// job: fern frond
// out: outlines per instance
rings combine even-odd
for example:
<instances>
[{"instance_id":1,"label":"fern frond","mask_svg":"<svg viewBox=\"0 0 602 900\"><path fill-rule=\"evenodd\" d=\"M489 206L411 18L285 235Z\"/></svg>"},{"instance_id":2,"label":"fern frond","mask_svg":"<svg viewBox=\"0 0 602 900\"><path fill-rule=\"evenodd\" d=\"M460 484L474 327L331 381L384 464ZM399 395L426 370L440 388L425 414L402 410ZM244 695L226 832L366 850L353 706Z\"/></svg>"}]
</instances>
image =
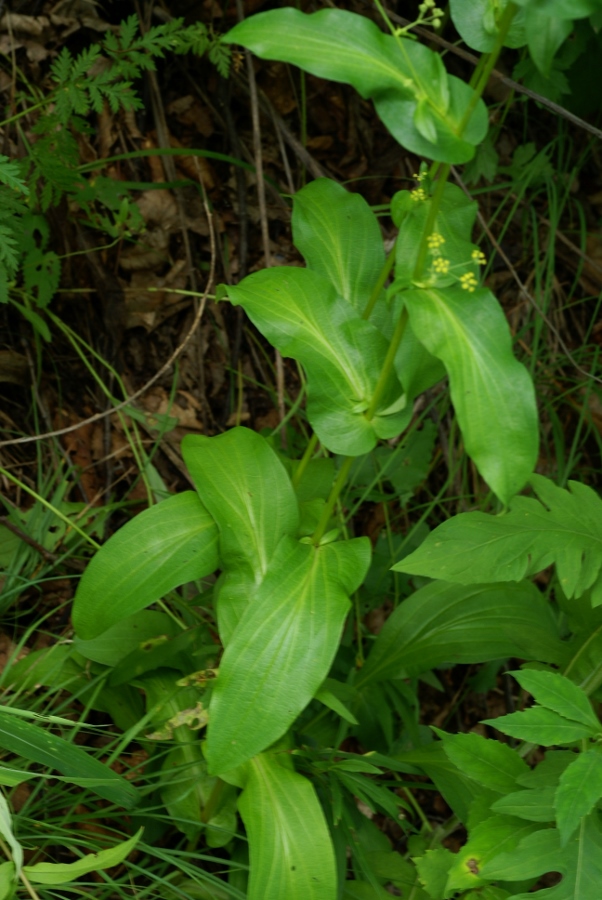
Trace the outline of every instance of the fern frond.
<instances>
[{"instance_id":1,"label":"fern frond","mask_svg":"<svg viewBox=\"0 0 602 900\"><path fill-rule=\"evenodd\" d=\"M0 155L0 182L20 193L27 195L29 192L27 186L21 176L21 167L19 163L15 161L10 161L8 156Z\"/></svg>"},{"instance_id":2,"label":"fern frond","mask_svg":"<svg viewBox=\"0 0 602 900\"><path fill-rule=\"evenodd\" d=\"M587 589L592 589L592 606L602 605L602 499L590 488L578 482L569 482L569 490L557 487L550 480L534 474L530 480L538 499L517 496L512 502L510 511L505 515L493 516L478 512L461 514L445 522L433 531L419 548L393 567L397 571L463 584L490 582L519 581L555 563L561 587L567 598L578 597Z\"/></svg>"}]
</instances>

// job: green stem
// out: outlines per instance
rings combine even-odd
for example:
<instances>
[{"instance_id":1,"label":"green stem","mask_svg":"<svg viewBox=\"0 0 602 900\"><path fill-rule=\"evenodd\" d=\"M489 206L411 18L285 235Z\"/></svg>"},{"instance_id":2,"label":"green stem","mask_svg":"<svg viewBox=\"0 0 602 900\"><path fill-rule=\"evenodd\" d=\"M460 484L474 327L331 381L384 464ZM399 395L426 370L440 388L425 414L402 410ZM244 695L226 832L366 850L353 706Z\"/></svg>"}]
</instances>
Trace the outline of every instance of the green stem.
<instances>
[{"instance_id":1,"label":"green stem","mask_svg":"<svg viewBox=\"0 0 602 900\"><path fill-rule=\"evenodd\" d=\"M315 531L312 537L312 542L314 546L318 546L327 528L335 505L346 482L354 457L346 457L342 463L339 473L332 488L329 496Z\"/></svg>"},{"instance_id":2,"label":"green stem","mask_svg":"<svg viewBox=\"0 0 602 900\"><path fill-rule=\"evenodd\" d=\"M417 281L421 279L428 251L428 246L427 239L434 229L436 218L438 214L441 201L451 168L449 164L443 164L440 169L440 173L436 183L435 189L432 195L429 209L422 236L413 274L413 280Z\"/></svg>"},{"instance_id":3,"label":"green stem","mask_svg":"<svg viewBox=\"0 0 602 900\"><path fill-rule=\"evenodd\" d=\"M378 299L395 262L396 250L396 241L395 241L376 282L372 291L366 307L361 318L368 320Z\"/></svg>"},{"instance_id":4,"label":"green stem","mask_svg":"<svg viewBox=\"0 0 602 900\"><path fill-rule=\"evenodd\" d=\"M292 484L295 489L298 486L310 460L318 444L318 439L315 432L310 439L303 455L291 479Z\"/></svg>"},{"instance_id":5,"label":"green stem","mask_svg":"<svg viewBox=\"0 0 602 900\"><path fill-rule=\"evenodd\" d=\"M460 124L458 137L462 135L483 93L502 49L513 19L517 11L517 6L510 1L503 13L495 43L490 53L482 58L473 76L475 82L474 91Z\"/></svg>"},{"instance_id":6,"label":"green stem","mask_svg":"<svg viewBox=\"0 0 602 900\"><path fill-rule=\"evenodd\" d=\"M397 352L405 331L408 319L407 310L404 308L401 313L384 361L383 366L368 409L366 413L366 418L369 422L374 418L377 409L387 386L389 379L394 367L394 363Z\"/></svg>"}]
</instances>

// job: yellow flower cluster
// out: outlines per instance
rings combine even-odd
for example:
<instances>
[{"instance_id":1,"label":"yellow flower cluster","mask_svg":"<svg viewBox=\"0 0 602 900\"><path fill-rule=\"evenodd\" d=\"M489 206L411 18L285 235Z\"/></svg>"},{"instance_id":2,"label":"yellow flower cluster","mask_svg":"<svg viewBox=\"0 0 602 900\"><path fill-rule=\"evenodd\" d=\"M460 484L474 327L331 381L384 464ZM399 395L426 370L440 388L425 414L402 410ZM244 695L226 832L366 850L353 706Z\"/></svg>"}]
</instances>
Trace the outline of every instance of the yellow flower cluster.
<instances>
[{"instance_id":1,"label":"yellow flower cluster","mask_svg":"<svg viewBox=\"0 0 602 900\"><path fill-rule=\"evenodd\" d=\"M427 244L429 249L434 253L440 252L440 247L445 243L445 239L440 233L434 232L427 237Z\"/></svg>"},{"instance_id":2,"label":"yellow flower cluster","mask_svg":"<svg viewBox=\"0 0 602 900\"><path fill-rule=\"evenodd\" d=\"M462 274L459 279L462 288L472 293L478 285L478 282L475 276L472 272Z\"/></svg>"},{"instance_id":3,"label":"yellow flower cluster","mask_svg":"<svg viewBox=\"0 0 602 900\"><path fill-rule=\"evenodd\" d=\"M485 255L482 251L476 249L472 251L471 258L479 265L486 265L487 261Z\"/></svg>"},{"instance_id":4,"label":"yellow flower cluster","mask_svg":"<svg viewBox=\"0 0 602 900\"><path fill-rule=\"evenodd\" d=\"M433 265L432 267L435 272L439 274L447 274L450 268L450 261L447 259L442 257L438 257L433 261Z\"/></svg>"},{"instance_id":5,"label":"yellow flower cluster","mask_svg":"<svg viewBox=\"0 0 602 900\"><path fill-rule=\"evenodd\" d=\"M423 188L419 187L411 192L410 195L412 199L417 202L422 201L427 199L427 193Z\"/></svg>"}]
</instances>

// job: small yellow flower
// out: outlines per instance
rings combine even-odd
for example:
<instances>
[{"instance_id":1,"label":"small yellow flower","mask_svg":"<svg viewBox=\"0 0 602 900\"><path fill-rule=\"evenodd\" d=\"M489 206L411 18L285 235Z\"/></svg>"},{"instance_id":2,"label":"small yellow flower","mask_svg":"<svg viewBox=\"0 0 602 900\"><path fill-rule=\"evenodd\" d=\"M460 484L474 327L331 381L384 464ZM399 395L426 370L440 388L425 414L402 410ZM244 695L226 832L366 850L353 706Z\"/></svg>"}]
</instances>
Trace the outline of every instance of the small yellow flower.
<instances>
[{"instance_id":1,"label":"small yellow flower","mask_svg":"<svg viewBox=\"0 0 602 900\"><path fill-rule=\"evenodd\" d=\"M441 246L445 243L445 239L440 233L434 232L427 237L427 243L429 250L434 251L438 251Z\"/></svg>"},{"instance_id":2,"label":"small yellow flower","mask_svg":"<svg viewBox=\"0 0 602 900\"><path fill-rule=\"evenodd\" d=\"M482 251L476 249L472 251L471 258L479 265L486 265L487 261L485 255Z\"/></svg>"},{"instance_id":3,"label":"small yellow flower","mask_svg":"<svg viewBox=\"0 0 602 900\"><path fill-rule=\"evenodd\" d=\"M427 176L427 172L425 170L424 172L416 173L413 174L413 178L420 184L421 183L425 180Z\"/></svg>"},{"instance_id":4,"label":"small yellow flower","mask_svg":"<svg viewBox=\"0 0 602 900\"><path fill-rule=\"evenodd\" d=\"M472 293L478 285L478 282L475 276L471 271L460 276L460 283L462 288Z\"/></svg>"},{"instance_id":5,"label":"small yellow flower","mask_svg":"<svg viewBox=\"0 0 602 900\"><path fill-rule=\"evenodd\" d=\"M426 191L422 188L417 188L410 193L411 198L416 202L425 200L427 199L427 195Z\"/></svg>"},{"instance_id":6,"label":"small yellow flower","mask_svg":"<svg viewBox=\"0 0 602 900\"><path fill-rule=\"evenodd\" d=\"M439 257L433 261L433 265L432 267L435 272L439 274L445 274L449 272L450 266L450 262L447 258Z\"/></svg>"}]
</instances>

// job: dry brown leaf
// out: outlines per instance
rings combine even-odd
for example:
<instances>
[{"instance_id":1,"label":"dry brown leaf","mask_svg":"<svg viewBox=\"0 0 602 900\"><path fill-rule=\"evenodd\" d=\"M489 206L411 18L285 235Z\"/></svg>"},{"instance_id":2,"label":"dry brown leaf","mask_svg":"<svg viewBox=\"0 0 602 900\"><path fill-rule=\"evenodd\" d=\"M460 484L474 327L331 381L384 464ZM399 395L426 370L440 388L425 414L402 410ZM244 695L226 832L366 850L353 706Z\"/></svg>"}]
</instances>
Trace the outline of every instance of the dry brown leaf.
<instances>
[{"instance_id":1,"label":"dry brown leaf","mask_svg":"<svg viewBox=\"0 0 602 900\"><path fill-rule=\"evenodd\" d=\"M43 33L44 29L49 28L50 22L46 16L30 16L9 12L4 14L0 20L0 31L6 31L27 34L33 36L39 36Z\"/></svg>"}]
</instances>

